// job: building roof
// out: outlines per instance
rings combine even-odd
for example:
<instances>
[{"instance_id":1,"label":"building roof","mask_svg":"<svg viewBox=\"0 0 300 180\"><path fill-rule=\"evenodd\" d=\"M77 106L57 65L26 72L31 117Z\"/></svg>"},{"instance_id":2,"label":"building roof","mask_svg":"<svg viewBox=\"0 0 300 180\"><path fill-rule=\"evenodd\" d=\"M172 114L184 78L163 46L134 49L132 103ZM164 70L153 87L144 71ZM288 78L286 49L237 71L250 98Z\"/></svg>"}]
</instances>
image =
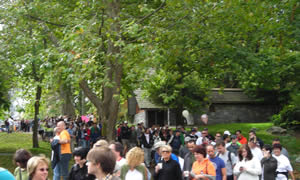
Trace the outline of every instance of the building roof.
<instances>
[{"instance_id":1,"label":"building roof","mask_svg":"<svg viewBox=\"0 0 300 180\"><path fill-rule=\"evenodd\" d=\"M139 90L135 90L134 92L136 96L137 103L140 109L166 109L167 107L159 105L157 105L151 102L145 97L144 96L145 90L137 89Z\"/></svg>"},{"instance_id":2,"label":"building roof","mask_svg":"<svg viewBox=\"0 0 300 180\"><path fill-rule=\"evenodd\" d=\"M241 103L252 103L259 102L259 101L246 95L241 88L226 88L222 89L218 88L213 88L210 96L212 101L212 103L219 104ZM154 104L145 97L144 96L145 90L144 90L139 89L134 91L136 98L137 103L140 109L165 109L169 107Z\"/></svg>"}]
</instances>

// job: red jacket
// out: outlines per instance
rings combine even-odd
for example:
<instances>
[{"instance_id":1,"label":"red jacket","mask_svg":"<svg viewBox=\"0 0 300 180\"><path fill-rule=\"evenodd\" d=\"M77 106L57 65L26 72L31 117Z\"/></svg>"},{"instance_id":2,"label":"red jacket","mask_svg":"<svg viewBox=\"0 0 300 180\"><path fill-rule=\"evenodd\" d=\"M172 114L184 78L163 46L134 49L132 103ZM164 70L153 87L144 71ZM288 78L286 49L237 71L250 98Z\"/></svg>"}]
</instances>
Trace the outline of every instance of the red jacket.
<instances>
[{"instance_id":1,"label":"red jacket","mask_svg":"<svg viewBox=\"0 0 300 180\"><path fill-rule=\"evenodd\" d=\"M247 139L241 135L241 138L238 138L239 142L242 144L247 144Z\"/></svg>"}]
</instances>

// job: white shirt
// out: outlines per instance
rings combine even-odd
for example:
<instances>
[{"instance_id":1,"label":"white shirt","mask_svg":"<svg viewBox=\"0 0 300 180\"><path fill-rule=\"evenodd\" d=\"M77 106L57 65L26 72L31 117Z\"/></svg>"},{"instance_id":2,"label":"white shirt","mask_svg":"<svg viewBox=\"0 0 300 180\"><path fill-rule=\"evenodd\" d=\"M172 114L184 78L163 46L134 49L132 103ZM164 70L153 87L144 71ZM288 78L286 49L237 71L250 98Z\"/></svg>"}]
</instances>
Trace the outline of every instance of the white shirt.
<instances>
[{"instance_id":1,"label":"white shirt","mask_svg":"<svg viewBox=\"0 0 300 180\"><path fill-rule=\"evenodd\" d=\"M202 143L202 141L203 137L202 136L198 137L198 139L196 141L196 145L201 145Z\"/></svg>"},{"instance_id":2,"label":"white shirt","mask_svg":"<svg viewBox=\"0 0 300 180\"><path fill-rule=\"evenodd\" d=\"M252 151L253 156L257 158L261 161L263 157L263 154L260 148L256 147L255 148L251 148L251 153Z\"/></svg>"},{"instance_id":3,"label":"white shirt","mask_svg":"<svg viewBox=\"0 0 300 180\"><path fill-rule=\"evenodd\" d=\"M116 161L117 165L121 168L123 165L127 163L126 159L124 158L122 158L118 161Z\"/></svg>"},{"instance_id":4,"label":"white shirt","mask_svg":"<svg viewBox=\"0 0 300 180\"><path fill-rule=\"evenodd\" d=\"M143 176L141 172L140 172L135 169L133 171L129 169L125 176L125 180L143 180Z\"/></svg>"},{"instance_id":5,"label":"white shirt","mask_svg":"<svg viewBox=\"0 0 300 180\"><path fill-rule=\"evenodd\" d=\"M199 137L203 136L201 135L203 134L199 131L198 130L195 134Z\"/></svg>"},{"instance_id":6,"label":"white shirt","mask_svg":"<svg viewBox=\"0 0 300 180\"><path fill-rule=\"evenodd\" d=\"M238 162L234 168L233 172L235 175L239 175L238 180L259 180L259 175L261 175L262 171L261 164L259 160L255 157L254 156L251 160L245 161L245 159L242 159L244 160ZM247 170L241 173L240 171L240 167L243 167Z\"/></svg>"},{"instance_id":7,"label":"white shirt","mask_svg":"<svg viewBox=\"0 0 300 180\"><path fill-rule=\"evenodd\" d=\"M273 154L273 156L277 161L278 165L277 163L277 170L275 171L282 172L293 171L293 169L288 158L284 155L282 154L279 156L277 156ZM276 180L287 180L286 176L282 174L278 174L276 178Z\"/></svg>"},{"instance_id":8,"label":"white shirt","mask_svg":"<svg viewBox=\"0 0 300 180\"><path fill-rule=\"evenodd\" d=\"M179 156L178 157L181 170L183 170L184 163L184 159Z\"/></svg>"}]
</instances>

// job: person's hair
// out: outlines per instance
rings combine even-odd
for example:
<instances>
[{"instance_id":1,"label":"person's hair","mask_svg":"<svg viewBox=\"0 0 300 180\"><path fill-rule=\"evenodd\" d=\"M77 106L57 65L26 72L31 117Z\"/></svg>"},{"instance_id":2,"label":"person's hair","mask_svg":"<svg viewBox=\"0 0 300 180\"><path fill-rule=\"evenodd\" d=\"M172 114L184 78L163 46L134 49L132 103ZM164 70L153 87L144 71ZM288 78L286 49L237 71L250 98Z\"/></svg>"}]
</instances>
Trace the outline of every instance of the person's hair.
<instances>
[{"instance_id":1,"label":"person's hair","mask_svg":"<svg viewBox=\"0 0 300 180\"><path fill-rule=\"evenodd\" d=\"M263 146L263 150L264 148L267 152L268 150L271 155L272 151L272 146L268 144L266 144Z\"/></svg>"},{"instance_id":2,"label":"person's hair","mask_svg":"<svg viewBox=\"0 0 300 180\"><path fill-rule=\"evenodd\" d=\"M198 153L202 154L205 159L207 153L206 152L206 148L205 147L201 145L198 145L194 147L193 151L194 153Z\"/></svg>"},{"instance_id":3,"label":"person's hair","mask_svg":"<svg viewBox=\"0 0 300 180\"><path fill-rule=\"evenodd\" d=\"M45 165L49 166L49 159L44 156L35 156L31 157L28 161L27 166L27 170L29 177L31 177L32 178L36 171L37 166L42 163L47 164Z\"/></svg>"},{"instance_id":4,"label":"person's hair","mask_svg":"<svg viewBox=\"0 0 300 180\"><path fill-rule=\"evenodd\" d=\"M248 145L249 144L245 144L241 146L238 151L238 156L240 161L244 160L243 159L243 158L242 154L244 148L247 152L246 160L251 160L253 157L252 153Z\"/></svg>"},{"instance_id":5,"label":"person's hair","mask_svg":"<svg viewBox=\"0 0 300 180\"><path fill-rule=\"evenodd\" d=\"M16 151L13 158L13 162L16 164L17 163L19 163L20 168L25 168L27 167L27 163L28 161L32 156L32 154L28 151L24 149L20 149Z\"/></svg>"},{"instance_id":6,"label":"person's hair","mask_svg":"<svg viewBox=\"0 0 300 180\"><path fill-rule=\"evenodd\" d=\"M123 146L120 142L113 142L115 143L111 143L115 145L115 151L120 153L120 156L123 156L124 147Z\"/></svg>"},{"instance_id":7,"label":"person's hair","mask_svg":"<svg viewBox=\"0 0 300 180\"><path fill-rule=\"evenodd\" d=\"M170 152L172 152L172 147L169 145L162 145L161 147L160 145L160 150L165 149Z\"/></svg>"},{"instance_id":8,"label":"person's hair","mask_svg":"<svg viewBox=\"0 0 300 180\"><path fill-rule=\"evenodd\" d=\"M85 159L86 159L86 157L88 153L89 150L87 148L79 147L77 149L76 147L73 153L73 156L78 156L82 159L80 160Z\"/></svg>"},{"instance_id":9,"label":"person's hair","mask_svg":"<svg viewBox=\"0 0 300 180\"><path fill-rule=\"evenodd\" d=\"M255 136L256 134L255 130L250 130L249 133L253 133Z\"/></svg>"},{"instance_id":10,"label":"person's hair","mask_svg":"<svg viewBox=\"0 0 300 180\"><path fill-rule=\"evenodd\" d=\"M222 138L224 140L228 138L229 137L230 138L228 134L224 134Z\"/></svg>"},{"instance_id":11,"label":"person's hair","mask_svg":"<svg viewBox=\"0 0 300 180\"><path fill-rule=\"evenodd\" d=\"M137 147L132 148L126 155L126 158L127 162L130 167L135 167L139 165L144 162L144 152L141 148Z\"/></svg>"},{"instance_id":12,"label":"person's hair","mask_svg":"<svg viewBox=\"0 0 300 180\"><path fill-rule=\"evenodd\" d=\"M274 141L279 141L280 143L280 139L277 137L272 140Z\"/></svg>"},{"instance_id":13,"label":"person's hair","mask_svg":"<svg viewBox=\"0 0 300 180\"><path fill-rule=\"evenodd\" d=\"M273 151L274 149L278 149L282 150L282 145L280 144L274 144L273 147Z\"/></svg>"},{"instance_id":14,"label":"person's hair","mask_svg":"<svg viewBox=\"0 0 300 180\"><path fill-rule=\"evenodd\" d=\"M216 147L220 146L221 144L224 148L225 146L225 142L221 140L218 140L216 143Z\"/></svg>"},{"instance_id":15,"label":"person's hair","mask_svg":"<svg viewBox=\"0 0 300 180\"><path fill-rule=\"evenodd\" d=\"M108 145L109 145L107 141L103 139L98 140L96 143L95 143L93 147L95 148L96 147L100 147L104 146L108 147Z\"/></svg>"},{"instance_id":16,"label":"person's hair","mask_svg":"<svg viewBox=\"0 0 300 180\"><path fill-rule=\"evenodd\" d=\"M100 164L100 166L102 170L105 174L112 174L114 170L116 162L116 158L113 152L107 147L102 147L98 148L94 148L90 150L87 156L87 160L94 164Z\"/></svg>"},{"instance_id":17,"label":"person's hair","mask_svg":"<svg viewBox=\"0 0 300 180\"><path fill-rule=\"evenodd\" d=\"M241 130L237 130L235 133L239 132L241 135L242 131Z\"/></svg>"}]
</instances>

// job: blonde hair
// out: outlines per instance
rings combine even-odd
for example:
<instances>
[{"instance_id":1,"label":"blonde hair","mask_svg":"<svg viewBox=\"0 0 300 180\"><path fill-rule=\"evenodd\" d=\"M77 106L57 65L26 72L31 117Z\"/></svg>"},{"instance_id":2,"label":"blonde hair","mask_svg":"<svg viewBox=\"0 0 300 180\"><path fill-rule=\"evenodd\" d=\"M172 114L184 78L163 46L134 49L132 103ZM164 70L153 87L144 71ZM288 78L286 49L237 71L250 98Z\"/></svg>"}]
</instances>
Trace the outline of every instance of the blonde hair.
<instances>
[{"instance_id":1,"label":"blonde hair","mask_svg":"<svg viewBox=\"0 0 300 180\"><path fill-rule=\"evenodd\" d=\"M135 167L139 165L144 162L144 152L141 148L137 147L132 148L126 155L126 158L127 162L130 167Z\"/></svg>"},{"instance_id":2,"label":"blonde hair","mask_svg":"<svg viewBox=\"0 0 300 180\"><path fill-rule=\"evenodd\" d=\"M36 171L37 166L42 163L46 164L48 167L50 162L49 159L44 156L45 155L41 155L39 156L34 156L29 159L27 165L27 171L29 175L29 177L32 177Z\"/></svg>"},{"instance_id":3,"label":"blonde hair","mask_svg":"<svg viewBox=\"0 0 300 180\"><path fill-rule=\"evenodd\" d=\"M109 144L108 143L106 140L100 139L102 140L98 140L93 146L93 148L102 147L108 147Z\"/></svg>"},{"instance_id":4,"label":"blonde hair","mask_svg":"<svg viewBox=\"0 0 300 180\"><path fill-rule=\"evenodd\" d=\"M163 149L164 149L170 152L172 152L172 147L169 145L164 145L160 147L161 152Z\"/></svg>"}]
</instances>

